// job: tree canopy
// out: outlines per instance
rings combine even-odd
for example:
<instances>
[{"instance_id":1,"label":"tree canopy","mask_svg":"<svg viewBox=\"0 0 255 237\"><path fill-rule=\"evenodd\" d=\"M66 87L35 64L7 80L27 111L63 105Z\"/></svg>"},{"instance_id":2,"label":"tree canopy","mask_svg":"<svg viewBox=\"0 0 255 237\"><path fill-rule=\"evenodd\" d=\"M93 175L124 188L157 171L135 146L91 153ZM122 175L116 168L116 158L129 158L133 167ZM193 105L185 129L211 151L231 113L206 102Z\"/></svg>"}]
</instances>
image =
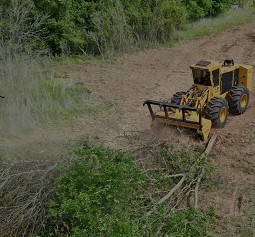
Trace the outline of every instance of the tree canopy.
<instances>
[{"instance_id":1,"label":"tree canopy","mask_svg":"<svg viewBox=\"0 0 255 237\"><path fill-rule=\"evenodd\" d=\"M16 44L25 35L31 37L22 40L26 45L30 44L32 48L44 47L53 54L78 54L82 53L91 54L103 54L108 51L124 51L133 45L143 44L145 42L163 42L169 39L173 31L182 29L187 22L196 20L200 18L216 16L229 8L233 0L0 0L1 11L0 12L1 24L0 38L11 41Z\"/></svg>"}]
</instances>

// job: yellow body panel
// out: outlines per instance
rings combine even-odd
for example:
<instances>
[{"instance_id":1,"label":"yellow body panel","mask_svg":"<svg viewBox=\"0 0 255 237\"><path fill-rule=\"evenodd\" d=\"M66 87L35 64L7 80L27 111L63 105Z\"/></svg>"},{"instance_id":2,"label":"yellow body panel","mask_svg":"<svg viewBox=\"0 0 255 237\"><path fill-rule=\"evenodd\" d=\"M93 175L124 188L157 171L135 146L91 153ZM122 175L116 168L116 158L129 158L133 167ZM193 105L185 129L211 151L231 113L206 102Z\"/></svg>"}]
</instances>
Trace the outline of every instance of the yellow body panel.
<instances>
[{"instance_id":1,"label":"yellow body panel","mask_svg":"<svg viewBox=\"0 0 255 237\"><path fill-rule=\"evenodd\" d=\"M253 70L252 66L242 65L241 65L239 69L240 71L239 76L238 83L243 85L249 89L251 92L252 90L252 76Z\"/></svg>"},{"instance_id":2,"label":"yellow body panel","mask_svg":"<svg viewBox=\"0 0 255 237\"><path fill-rule=\"evenodd\" d=\"M223 64L215 61L211 61L211 63L207 66L203 67L195 65L191 65L190 68L193 69L204 69L209 71L210 73L215 70L219 69L220 71L220 75L221 75L228 72L234 72L234 70L239 69L239 71L238 84L243 85L249 89L251 92L252 90L252 81L253 67L249 65L237 64L229 66L223 66Z\"/></svg>"},{"instance_id":3,"label":"yellow body panel","mask_svg":"<svg viewBox=\"0 0 255 237\"><path fill-rule=\"evenodd\" d=\"M207 66L203 67L195 65L191 65L190 68L193 69L204 69L209 71L210 72L210 76L212 79L212 71L219 69L220 78L220 82L221 80L222 74L226 73L233 72L232 79L232 83L234 86L234 72L235 70L239 70L238 81L238 85L243 85L249 89L249 91L252 91L252 83L253 67L249 65L238 64L227 66L225 66L221 63L215 61L211 61L211 63ZM226 99L228 95L228 91L224 93L221 93L221 89L222 85L220 83L218 86L214 86L212 81L212 86L209 87L210 92L209 93L209 97L211 98L218 97ZM204 88L209 86L196 84L198 90L204 89Z\"/></svg>"}]
</instances>

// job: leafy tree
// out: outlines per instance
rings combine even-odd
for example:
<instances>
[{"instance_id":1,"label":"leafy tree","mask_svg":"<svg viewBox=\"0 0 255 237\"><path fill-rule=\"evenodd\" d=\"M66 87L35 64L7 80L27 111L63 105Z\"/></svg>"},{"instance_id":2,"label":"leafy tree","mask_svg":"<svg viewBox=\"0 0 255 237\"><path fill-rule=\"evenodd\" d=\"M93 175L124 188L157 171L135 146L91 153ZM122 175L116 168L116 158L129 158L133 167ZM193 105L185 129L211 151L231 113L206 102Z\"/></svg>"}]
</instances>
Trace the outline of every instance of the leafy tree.
<instances>
[{"instance_id":1,"label":"leafy tree","mask_svg":"<svg viewBox=\"0 0 255 237\"><path fill-rule=\"evenodd\" d=\"M193 21L203 17L207 16L211 9L212 9L213 1L214 0L184 0L184 2L189 13L189 19Z\"/></svg>"},{"instance_id":2,"label":"leafy tree","mask_svg":"<svg viewBox=\"0 0 255 237\"><path fill-rule=\"evenodd\" d=\"M43 23L46 18L36 11L34 3L30 0L0 0L0 32L1 44L5 46L9 51L16 52L32 50L36 50L37 46L41 47L42 46L41 32L44 30Z\"/></svg>"},{"instance_id":3,"label":"leafy tree","mask_svg":"<svg viewBox=\"0 0 255 237\"><path fill-rule=\"evenodd\" d=\"M203 17L215 16L226 10L234 0L8 0L0 0L0 25L1 29L0 36L5 41L11 40L16 43L21 41L26 44L26 47L33 45L33 49L42 47L37 42L44 42L54 55L64 54L78 54L82 53L95 54L104 54L108 52L121 52L126 50L135 44L141 44L144 42L163 42L167 40L171 37L173 31L180 29L186 24L188 19L193 21Z\"/></svg>"},{"instance_id":4,"label":"leafy tree","mask_svg":"<svg viewBox=\"0 0 255 237\"><path fill-rule=\"evenodd\" d=\"M189 13L189 19L192 21L197 20L200 18L211 16L216 16L228 9L234 1L232 0L184 0L183 2L186 6L187 9Z\"/></svg>"},{"instance_id":5,"label":"leafy tree","mask_svg":"<svg viewBox=\"0 0 255 237\"><path fill-rule=\"evenodd\" d=\"M236 1L232 0L213 0L213 4L211 9L209 13L211 17L212 16L216 16L225 11Z\"/></svg>"}]
</instances>

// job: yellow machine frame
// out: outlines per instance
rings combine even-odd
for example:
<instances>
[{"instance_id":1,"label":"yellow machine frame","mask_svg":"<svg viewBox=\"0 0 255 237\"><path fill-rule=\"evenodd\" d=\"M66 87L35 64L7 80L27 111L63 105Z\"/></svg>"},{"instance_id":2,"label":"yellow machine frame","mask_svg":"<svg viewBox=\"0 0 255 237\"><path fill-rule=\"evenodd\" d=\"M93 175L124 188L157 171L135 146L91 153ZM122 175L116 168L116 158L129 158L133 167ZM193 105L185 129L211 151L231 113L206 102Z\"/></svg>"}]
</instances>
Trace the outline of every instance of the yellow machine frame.
<instances>
[{"instance_id":1,"label":"yellow machine frame","mask_svg":"<svg viewBox=\"0 0 255 237\"><path fill-rule=\"evenodd\" d=\"M225 60L223 64L215 61L208 61L202 60L195 64L190 66L193 72L194 84L181 98L180 104L175 104L166 102L147 100L143 103L148 106L152 119L152 123L157 123L168 124L187 128L196 129L198 133L202 135L203 140L207 140L211 130L212 124L211 120L204 116L204 110L208 103L214 98L222 98L228 101L229 92L233 86L241 85L252 91L252 66L240 64L234 64L234 60ZM206 84L196 81L194 74L197 72L205 72L208 77L204 82L206 82ZM225 107L220 113L219 119L223 121L226 117L228 112ZM160 110L154 114L152 107L153 105L159 106Z\"/></svg>"}]
</instances>

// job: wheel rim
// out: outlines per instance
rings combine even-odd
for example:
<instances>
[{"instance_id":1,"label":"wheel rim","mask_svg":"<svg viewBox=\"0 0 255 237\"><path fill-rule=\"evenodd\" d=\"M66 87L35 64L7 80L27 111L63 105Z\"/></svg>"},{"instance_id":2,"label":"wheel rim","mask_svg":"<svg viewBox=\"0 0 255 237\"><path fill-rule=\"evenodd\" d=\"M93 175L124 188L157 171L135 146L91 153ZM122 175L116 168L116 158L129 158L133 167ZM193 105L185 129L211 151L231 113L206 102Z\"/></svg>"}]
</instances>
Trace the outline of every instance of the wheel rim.
<instances>
[{"instance_id":1,"label":"wheel rim","mask_svg":"<svg viewBox=\"0 0 255 237\"><path fill-rule=\"evenodd\" d=\"M223 123L225 122L227 114L227 109L224 107L223 107L220 112L220 122Z\"/></svg>"},{"instance_id":2,"label":"wheel rim","mask_svg":"<svg viewBox=\"0 0 255 237\"><path fill-rule=\"evenodd\" d=\"M240 104L242 108L245 108L247 104L247 95L245 94L243 94L240 101Z\"/></svg>"}]
</instances>

